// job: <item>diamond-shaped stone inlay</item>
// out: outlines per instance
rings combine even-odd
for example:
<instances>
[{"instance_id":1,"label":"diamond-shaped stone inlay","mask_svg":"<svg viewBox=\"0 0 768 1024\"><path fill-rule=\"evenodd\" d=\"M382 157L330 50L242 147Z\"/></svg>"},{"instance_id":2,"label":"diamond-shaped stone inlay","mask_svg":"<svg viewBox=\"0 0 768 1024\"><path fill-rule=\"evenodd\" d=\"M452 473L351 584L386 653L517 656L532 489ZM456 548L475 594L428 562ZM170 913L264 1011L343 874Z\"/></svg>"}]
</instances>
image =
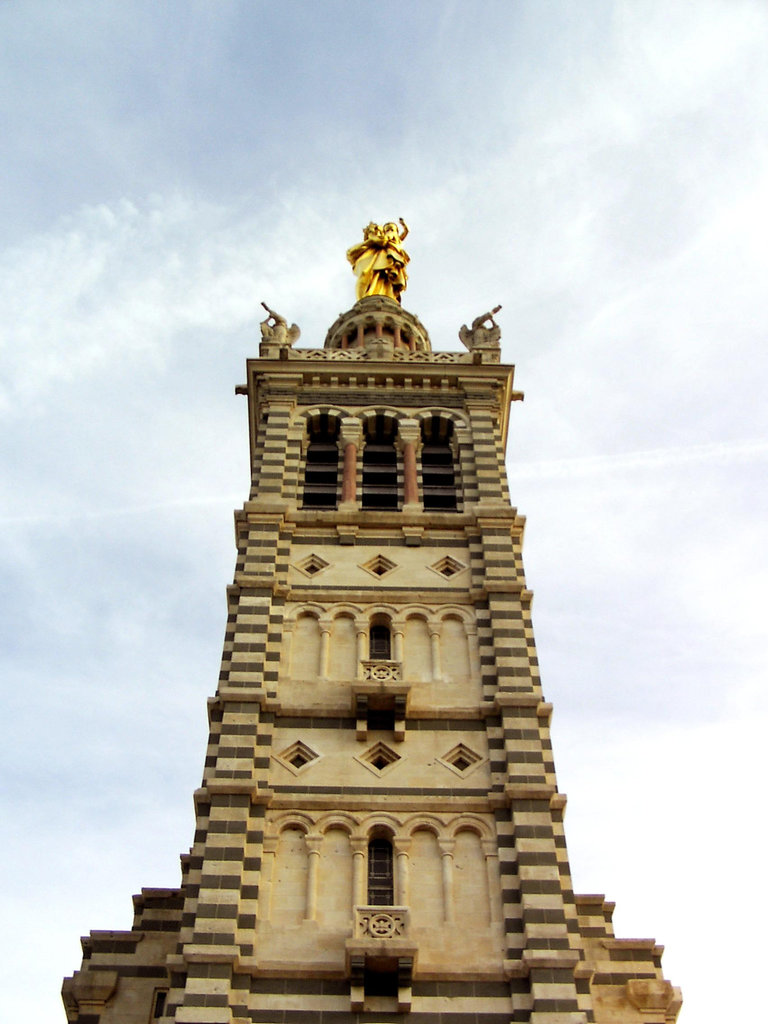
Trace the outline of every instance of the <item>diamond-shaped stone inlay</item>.
<instances>
[{"instance_id":1,"label":"diamond-shaped stone inlay","mask_svg":"<svg viewBox=\"0 0 768 1024\"><path fill-rule=\"evenodd\" d=\"M368 562L360 566L367 571L380 578L398 567L396 564L382 554L378 554Z\"/></svg>"},{"instance_id":2,"label":"diamond-shaped stone inlay","mask_svg":"<svg viewBox=\"0 0 768 1024\"><path fill-rule=\"evenodd\" d=\"M439 759L445 764L461 775L465 774L473 767L480 763L483 759L481 756L463 743L459 743Z\"/></svg>"},{"instance_id":3,"label":"diamond-shaped stone inlay","mask_svg":"<svg viewBox=\"0 0 768 1024\"><path fill-rule=\"evenodd\" d=\"M377 773L381 774L396 764L401 758L398 754L383 742L379 742L367 750L358 760L375 770Z\"/></svg>"},{"instance_id":4,"label":"diamond-shaped stone inlay","mask_svg":"<svg viewBox=\"0 0 768 1024\"><path fill-rule=\"evenodd\" d=\"M318 555L313 553L297 564L297 568L308 576L312 577L318 574L330 564Z\"/></svg>"},{"instance_id":5,"label":"diamond-shaped stone inlay","mask_svg":"<svg viewBox=\"0 0 768 1024\"><path fill-rule=\"evenodd\" d=\"M279 756L282 761L296 772L300 771L313 761L317 759L319 755L306 744L303 741L299 740L284 750Z\"/></svg>"},{"instance_id":6,"label":"diamond-shaped stone inlay","mask_svg":"<svg viewBox=\"0 0 768 1024\"><path fill-rule=\"evenodd\" d=\"M451 556L447 555L431 566L432 569L437 572L445 578L449 579L468 567Z\"/></svg>"}]
</instances>

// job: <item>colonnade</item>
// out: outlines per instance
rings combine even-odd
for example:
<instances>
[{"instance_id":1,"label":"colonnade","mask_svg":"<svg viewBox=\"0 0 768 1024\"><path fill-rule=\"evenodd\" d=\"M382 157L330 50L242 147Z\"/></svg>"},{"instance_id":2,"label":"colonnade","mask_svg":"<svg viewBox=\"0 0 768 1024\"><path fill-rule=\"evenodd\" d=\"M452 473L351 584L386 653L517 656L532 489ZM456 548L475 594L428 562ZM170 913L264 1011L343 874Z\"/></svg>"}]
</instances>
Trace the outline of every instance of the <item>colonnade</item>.
<instances>
[{"instance_id":1,"label":"colonnade","mask_svg":"<svg viewBox=\"0 0 768 1024\"><path fill-rule=\"evenodd\" d=\"M340 421L338 444L343 456L343 471L341 493L341 504L357 503L357 479L358 455L363 446L363 423L356 417L343 417ZM417 456L421 442L421 427L417 419L397 419L397 445L403 455L403 505L418 505L419 499Z\"/></svg>"},{"instance_id":2,"label":"colonnade","mask_svg":"<svg viewBox=\"0 0 768 1024\"><path fill-rule=\"evenodd\" d=\"M449 836L421 826L410 834L394 833L386 835L392 846L394 858L394 899L397 906L410 909L413 928L457 924L457 902L475 912L459 923L466 928L475 920L487 926L500 922L499 883L498 849L495 841L487 834L484 838L472 827L459 827ZM279 924L287 907L293 915L292 925L307 921L323 922L317 894L323 892L351 923L354 907L368 905L367 869L369 834L344 832L351 862L351 878L331 865L323 860L323 844L327 833L307 829L306 822L286 820L279 833L264 840L260 895L263 920ZM440 894L440 920L434 918L433 909L419 901L425 889ZM292 857L304 866L293 865L297 891L287 892L292 874L287 860ZM487 900L487 912L483 915L476 899L481 892ZM463 845L461 871L456 870L457 843ZM412 854L414 842L420 843L420 854L414 865ZM412 879L415 866L420 886L412 893ZM381 839L385 834L377 830L375 835ZM340 828L334 824L327 832ZM425 850L433 851L425 859Z\"/></svg>"},{"instance_id":3,"label":"colonnade","mask_svg":"<svg viewBox=\"0 0 768 1024\"><path fill-rule=\"evenodd\" d=\"M369 659L369 636L372 623L384 624L389 628L391 639L391 660L402 665L405 676L424 681L442 681L446 672L461 678L477 677L480 671L477 626L457 611L443 612L439 619L422 611L401 610L396 617L375 608L363 614L357 609L341 608L333 615L314 607L304 609L300 607L286 620L285 629L288 649L283 660L284 676L296 679L305 677L325 681L337 678L351 680L360 678L362 664Z\"/></svg>"}]
</instances>

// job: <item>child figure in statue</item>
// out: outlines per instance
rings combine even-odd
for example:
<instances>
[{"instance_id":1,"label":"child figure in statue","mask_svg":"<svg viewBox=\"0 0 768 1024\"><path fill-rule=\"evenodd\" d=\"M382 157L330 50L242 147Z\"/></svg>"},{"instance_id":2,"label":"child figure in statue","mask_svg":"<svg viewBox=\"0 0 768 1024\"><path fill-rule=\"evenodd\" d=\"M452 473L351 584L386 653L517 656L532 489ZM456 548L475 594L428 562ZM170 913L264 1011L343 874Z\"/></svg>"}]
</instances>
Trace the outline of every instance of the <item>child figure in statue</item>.
<instances>
[{"instance_id":1,"label":"child figure in statue","mask_svg":"<svg viewBox=\"0 0 768 1024\"><path fill-rule=\"evenodd\" d=\"M402 225L402 233L394 222L389 222L381 226L371 222L364 230L364 240L347 250L347 257L357 277L356 296L358 300L369 295L383 295L400 302L400 296L407 283L406 265L410 258L401 244L408 234L408 227L401 217L398 222Z\"/></svg>"}]
</instances>

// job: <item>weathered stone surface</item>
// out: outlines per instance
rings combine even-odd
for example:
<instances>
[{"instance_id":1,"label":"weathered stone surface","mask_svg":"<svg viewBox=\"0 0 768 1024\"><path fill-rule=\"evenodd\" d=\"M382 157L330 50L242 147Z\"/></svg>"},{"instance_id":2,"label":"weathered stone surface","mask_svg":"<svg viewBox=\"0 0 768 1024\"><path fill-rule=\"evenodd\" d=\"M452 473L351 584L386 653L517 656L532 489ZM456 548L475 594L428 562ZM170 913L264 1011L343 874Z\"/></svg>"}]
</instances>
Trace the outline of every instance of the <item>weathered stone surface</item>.
<instances>
[{"instance_id":1,"label":"weathered stone surface","mask_svg":"<svg viewBox=\"0 0 768 1024\"><path fill-rule=\"evenodd\" d=\"M218 690L208 703L210 730L203 783L195 793L196 831L178 890L142 890L131 932L94 932L84 941L84 968L64 983L64 1001L72 1024L147 1024L148 1020L226 1024L255 1020L300 1024L321 1014L324 1024L355 1024L356 1016L417 1012L437 1024L533 1022L672 1023L681 1000L660 970L661 949L651 940L616 940L611 926L612 905L599 896L574 897L549 732L551 711L542 691L521 552L524 521L511 506L503 461L515 368L498 363L498 329L489 313L464 329L467 354L433 352L426 329L392 298L366 296L332 325L323 349L292 349L285 320L274 313L266 324L261 358L248 360L247 377L253 481L249 498L236 516L237 558Z\"/></svg>"}]
</instances>

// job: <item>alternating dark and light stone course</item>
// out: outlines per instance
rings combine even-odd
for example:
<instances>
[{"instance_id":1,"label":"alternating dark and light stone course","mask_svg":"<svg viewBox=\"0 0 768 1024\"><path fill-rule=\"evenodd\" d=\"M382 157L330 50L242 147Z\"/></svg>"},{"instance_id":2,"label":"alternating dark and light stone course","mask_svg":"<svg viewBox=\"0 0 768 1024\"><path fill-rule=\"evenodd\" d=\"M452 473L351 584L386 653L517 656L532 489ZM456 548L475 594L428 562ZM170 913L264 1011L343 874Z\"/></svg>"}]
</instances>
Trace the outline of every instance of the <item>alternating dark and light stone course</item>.
<instances>
[{"instance_id":1,"label":"alternating dark and light stone course","mask_svg":"<svg viewBox=\"0 0 768 1024\"><path fill-rule=\"evenodd\" d=\"M463 328L467 352L433 353L425 327L391 298L368 295L333 324L322 349L293 349L284 330L265 330L259 357L246 363L252 478L250 497L235 516L237 552L218 689L208 704L210 730L202 784L195 794L196 830L178 889L146 889L134 899L134 924L128 932L93 932L83 941L83 967L64 982L63 997L71 1024L247 1024L381 1024L408 1019L414 1024L636 1024L673 1024L680 1006L680 994L662 977L660 947L652 940L616 940L611 925L613 906L598 895L574 896L564 834L565 797L558 791L549 728L552 709L543 697L521 552L525 519L511 506L504 459L515 368L499 364L498 328Z\"/></svg>"}]
</instances>

